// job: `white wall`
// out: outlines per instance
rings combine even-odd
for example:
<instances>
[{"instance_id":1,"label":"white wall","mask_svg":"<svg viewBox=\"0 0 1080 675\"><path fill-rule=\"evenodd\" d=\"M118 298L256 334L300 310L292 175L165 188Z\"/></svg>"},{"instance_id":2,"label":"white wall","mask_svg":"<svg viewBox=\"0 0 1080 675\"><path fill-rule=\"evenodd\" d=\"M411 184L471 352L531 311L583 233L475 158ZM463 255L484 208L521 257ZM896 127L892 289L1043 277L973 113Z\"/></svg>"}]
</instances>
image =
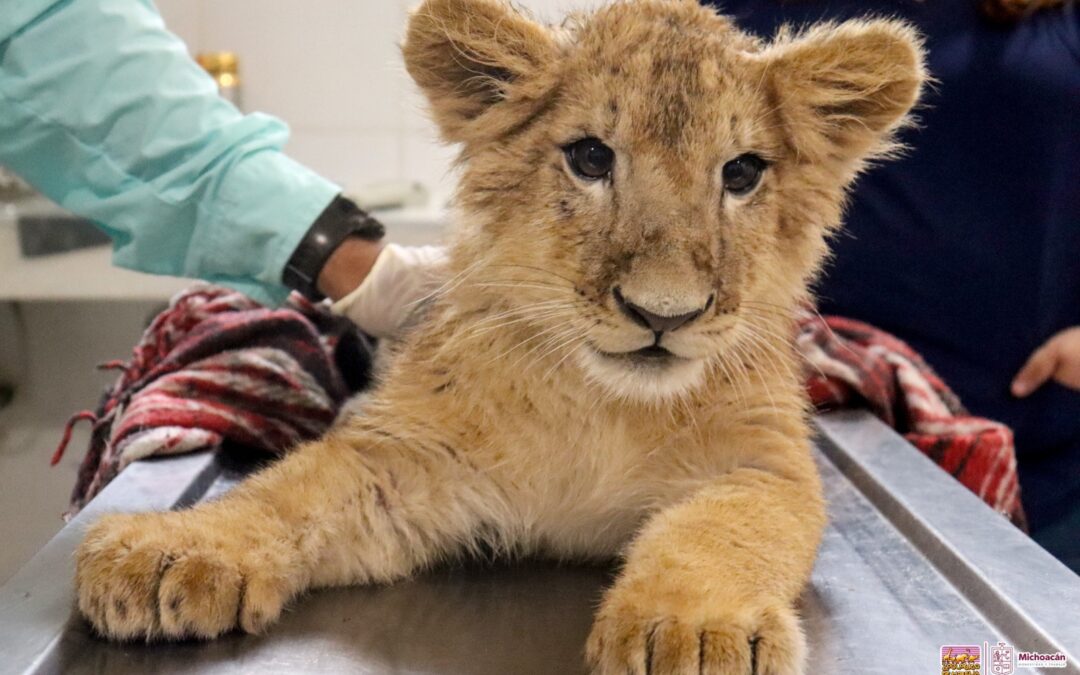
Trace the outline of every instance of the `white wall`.
<instances>
[{"instance_id":1,"label":"white wall","mask_svg":"<svg viewBox=\"0 0 1080 675\"><path fill-rule=\"evenodd\" d=\"M245 109L271 113L287 121L293 130L288 153L348 188L372 182L398 179L421 180L441 196L449 191L447 168L454 151L438 145L435 132L423 113L423 103L404 70L398 48L411 0L156 0L169 28L186 41L190 51L229 50L239 54ZM523 0L519 3L543 20L556 22L569 10L599 5L604 0Z\"/></svg>"}]
</instances>

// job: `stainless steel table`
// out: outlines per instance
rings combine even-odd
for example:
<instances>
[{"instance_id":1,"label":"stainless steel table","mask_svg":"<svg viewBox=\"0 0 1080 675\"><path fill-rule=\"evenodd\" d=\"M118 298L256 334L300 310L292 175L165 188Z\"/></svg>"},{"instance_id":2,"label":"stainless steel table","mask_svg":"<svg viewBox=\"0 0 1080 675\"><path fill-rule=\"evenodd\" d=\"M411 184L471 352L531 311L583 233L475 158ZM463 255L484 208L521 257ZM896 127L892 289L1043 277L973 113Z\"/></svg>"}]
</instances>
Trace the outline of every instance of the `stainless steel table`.
<instances>
[{"instance_id":1,"label":"stainless steel table","mask_svg":"<svg viewBox=\"0 0 1080 675\"><path fill-rule=\"evenodd\" d=\"M445 675L514 675L582 673L582 650L593 610L609 575L604 569L553 566L542 562L444 569L393 587L343 589L317 593L302 600L262 637L232 635L210 643L189 642L160 645L114 645L95 638L72 610L72 552L86 524L106 511L176 508L218 495L242 477L244 470L210 454L139 462L124 471L91 505L0 590L0 673L419 673ZM1045 672L1080 675L1080 580L890 430L863 412L844 412L819 417L818 461L825 480L831 519L812 581L801 602L811 648L809 673L848 675L940 673L940 646L1005 641L1018 649L1067 654L1069 667Z\"/></svg>"}]
</instances>

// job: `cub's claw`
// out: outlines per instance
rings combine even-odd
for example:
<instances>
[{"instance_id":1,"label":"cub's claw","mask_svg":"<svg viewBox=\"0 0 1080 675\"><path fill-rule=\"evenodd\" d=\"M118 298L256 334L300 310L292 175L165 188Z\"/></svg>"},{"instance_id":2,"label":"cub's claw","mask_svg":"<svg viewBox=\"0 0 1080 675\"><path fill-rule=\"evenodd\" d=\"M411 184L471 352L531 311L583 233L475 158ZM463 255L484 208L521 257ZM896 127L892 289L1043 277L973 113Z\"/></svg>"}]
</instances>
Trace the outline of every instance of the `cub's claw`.
<instances>
[{"instance_id":1,"label":"cub's claw","mask_svg":"<svg viewBox=\"0 0 1080 675\"><path fill-rule=\"evenodd\" d=\"M789 609L765 610L749 621L736 621L715 619L693 620L676 616L657 616L634 610L604 609L596 620L587 647L587 660L594 675L802 675L805 643L794 612Z\"/></svg>"}]
</instances>

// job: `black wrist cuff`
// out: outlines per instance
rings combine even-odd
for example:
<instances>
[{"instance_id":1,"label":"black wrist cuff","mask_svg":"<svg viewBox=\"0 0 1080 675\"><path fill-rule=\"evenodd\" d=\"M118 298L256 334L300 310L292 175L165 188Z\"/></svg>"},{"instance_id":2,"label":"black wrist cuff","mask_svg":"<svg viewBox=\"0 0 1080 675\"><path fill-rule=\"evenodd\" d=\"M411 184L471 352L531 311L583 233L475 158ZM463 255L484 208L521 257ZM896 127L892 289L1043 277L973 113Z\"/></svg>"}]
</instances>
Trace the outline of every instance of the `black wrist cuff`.
<instances>
[{"instance_id":1,"label":"black wrist cuff","mask_svg":"<svg viewBox=\"0 0 1080 675\"><path fill-rule=\"evenodd\" d=\"M338 195L317 218L292 254L283 271L282 280L284 285L299 292L314 302L324 299L317 289L317 280L328 259L337 247L348 237L357 237L371 241L379 241L385 234L384 226L346 197Z\"/></svg>"}]
</instances>

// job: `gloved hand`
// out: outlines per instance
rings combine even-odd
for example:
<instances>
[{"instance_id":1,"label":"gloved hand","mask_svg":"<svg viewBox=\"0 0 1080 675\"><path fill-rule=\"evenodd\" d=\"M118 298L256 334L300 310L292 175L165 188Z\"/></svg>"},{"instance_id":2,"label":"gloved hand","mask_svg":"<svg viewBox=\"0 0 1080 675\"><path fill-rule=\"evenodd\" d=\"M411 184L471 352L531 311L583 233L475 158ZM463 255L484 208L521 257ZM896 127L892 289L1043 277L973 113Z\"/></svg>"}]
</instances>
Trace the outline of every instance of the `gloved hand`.
<instances>
[{"instance_id":1,"label":"gloved hand","mask_svg":"<svg viewBox=\"0 0 1080 675\"><path fill-rule=\"evenodd\" d=\"M331 309L336 314L346 316L367 334L379 338L391 336L407 325L413 314L422 306L424 301L441 283L440 271L446 260L445 248L435 246L407 247L389 243L382 249L370 271L357 288L333 304Z\"/></svg>"}]
</instances>

